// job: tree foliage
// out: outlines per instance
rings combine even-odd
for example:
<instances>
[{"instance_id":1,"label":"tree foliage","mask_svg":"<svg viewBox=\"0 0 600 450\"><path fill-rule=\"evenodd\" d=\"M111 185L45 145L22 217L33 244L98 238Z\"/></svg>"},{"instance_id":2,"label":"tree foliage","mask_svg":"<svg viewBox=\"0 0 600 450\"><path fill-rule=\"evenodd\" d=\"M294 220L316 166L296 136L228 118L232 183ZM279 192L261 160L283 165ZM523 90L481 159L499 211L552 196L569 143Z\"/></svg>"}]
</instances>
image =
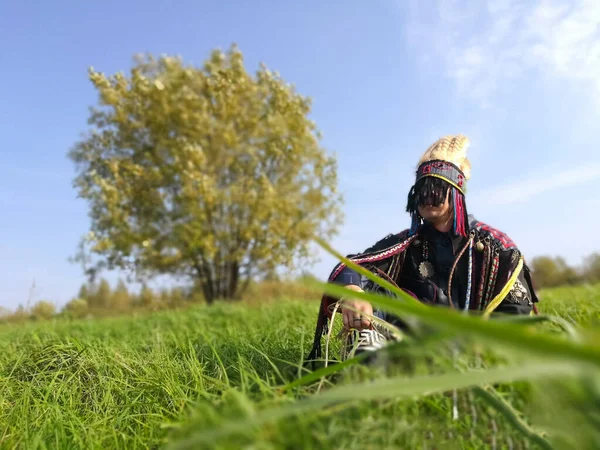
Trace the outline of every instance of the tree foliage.
<instances>
[{"instance_id":1,"label":"tree foliage","mask_svg":"<svg viewBox=\"0 0 600 450\"><path fill-rule=\"evenodd\" d=\"M584 266L583 275L586 280L592 283L596 283L600 282L600 253L594 253L584 258Z\"/></svg>"},{"instance_id":2,"label":"tree foliage","mask_svg":"<svg viewBox=\"0 0 600 450\"><path fill-rule=\"evenodd\" d=\"M93 309L103 310L109 307L112 294L111 287L107 280L101 279L97 285L93 285L88 288L88 293L87 302L90 308Z\"/></svg>"},{"instance_id":3,"label":"tree foliage","mask_svg":"<svg viewBox=\"0 0 600 450\"><path fill-rule=\"evenodd\" d=\"M115 311L128 311L130 308L130 295L126 286L123 280L119 279L115 290L111 293L110 300L110 308Z\"/></svg>"},{"instance_id":4,"label":"tree foliage","mask_svg":"<svg viewBox=\"0 0 600 450\"><path fill-rule=\"evenodd\" d=\"M86 316L89 312L88 304L86 300L81 298L74 298L65 305L63 309L64 313L73 318L82 318Z\"/></svg>"},{"instance_id":5,"label":"tree foliage","mask_svg":"<svg viewBox=\"0 0 600 450\"><path fill-rule=\"evenodd\" d=\"M553 287L571 284L576 284L579 280L579 276L576 270L568 265L563 257L540 256L533 259L531 265L533 278L537 286L542 287Z\"/></svg>"},{"instance_id":6,"label":"tree foliage","mask_svg":"<svg viewBox=\"0 0 600 450\"><path fill-rule=\"evenodd\" d=\"M31 310L31 314L33 318L39 320L50 319L54 315L56 311L56 307L52 302L48 301L42 301L44 300L38 302L33 306Z\"/></svg>"},{"instance_id":7,"label":"tree foliage","mask_svg":"<svg viewBox=\"0 0 600 450\"><path fill-rule=\"evenodd\" d=\"M89 123L93 129L68 153L79 171L74 183L79 193L90 205L91 229L86 241L90 252L98 258L90 269L91 274L100 269L131 269L139 279L158 274L192 277L200 281L206 300L235 297L251 279L283 266L289 267L310 257L310 240L315 236L329 238L335 233L341 220L340 197L337 191L337 163L320 145L316 125L308 118L312 102L262 65L253 77L246 70L241 52L234 46L226 53L215 50L201 68L185 65L179 58L150 56L136 64L127 78L122 72L110 77L91 69L90 78L100 97L99 106L92 109Z\"/></svg>"}]
</instances>

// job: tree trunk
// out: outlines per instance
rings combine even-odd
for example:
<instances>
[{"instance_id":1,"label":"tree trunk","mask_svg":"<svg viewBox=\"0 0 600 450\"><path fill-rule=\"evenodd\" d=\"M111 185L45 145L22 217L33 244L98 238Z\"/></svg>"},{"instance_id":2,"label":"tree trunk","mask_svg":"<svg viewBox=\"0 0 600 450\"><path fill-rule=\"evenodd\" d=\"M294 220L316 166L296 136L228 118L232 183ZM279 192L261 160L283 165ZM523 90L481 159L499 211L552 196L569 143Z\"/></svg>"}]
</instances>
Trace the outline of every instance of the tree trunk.
<instances>
[{"instance_id":1,"label":"tree trunk","mask_svg":"<svg viewBox=\"0 0 600 450\"><path fill-rule=\"evenodd\" d=\"M220 299L230 300L239 299L240 293L240 266L238 261L229 261L219 262L215 261L211 267L203 258L202 262L197 260L194 263L194 267L197 277L200 282L206 302L211 305L215 300Z\"/></svg>"},{"instance_id":2,"label":"tree trunk","mask_svg":"<svg viewBox=\"0 0 600 450\"><path fill-rule=\"evenodd\" d=\"M203 293L205 300L209 305L213 303L215 299L214 292L209 273L206 269L203 264L198 261L194 261L194 266L199 280L202 287Z\"/></svg>"}]
</instances>

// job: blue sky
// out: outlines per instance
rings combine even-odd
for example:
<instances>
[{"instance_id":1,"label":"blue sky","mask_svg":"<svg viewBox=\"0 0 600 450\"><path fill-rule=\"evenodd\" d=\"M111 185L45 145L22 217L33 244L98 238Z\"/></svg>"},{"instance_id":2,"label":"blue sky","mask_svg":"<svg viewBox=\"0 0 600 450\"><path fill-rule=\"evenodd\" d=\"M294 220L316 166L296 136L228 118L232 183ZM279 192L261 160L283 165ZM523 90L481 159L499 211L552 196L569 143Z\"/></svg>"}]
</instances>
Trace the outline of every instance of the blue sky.
<instances>
[{"instance_id":1,"label":"blue sky","mask_svg":"<svg viewBox=\"0 0 600 450\"><path fill-rule=\"evenodd\" d=\"M431 1L212 1L127 1L81 2L58 0L54 2L7 2L0 8L0 51L3 69L0 73L0 132L2 136L0 194L0 305L12 308L27 302L34 279L33 301L49 298L60 306L74 296L83 280L80 268L67 260L88 228L87 207L71 187L75 169L65 155L87 126L88 107L96 103L96 94L86 76L89 65L108 74L129 69L135 53L175 54L200 65L214 47L225 49L234 41L242 48L250 71L262 61L314 100L313 117L324 134L323 145L339 157L340 186L345 196L345 222L333 244L344 253L362 250L387 233L400 231L409 225L404 207L416 162L423 151L439 136L462 132L471 138L470 158L474 167L467 200L471 213L511 235L529 258L542 254L563 255L571 264L579 264L583 256L600 249L600 236L593 229L600 219L600 198L595 190L600 178L600 155L597 149L600 96L600 4L594 0L573 2L489 0L479 2ZM324 278L335 261L325 255L312 272Z\"/></svg>"}]
</instances>

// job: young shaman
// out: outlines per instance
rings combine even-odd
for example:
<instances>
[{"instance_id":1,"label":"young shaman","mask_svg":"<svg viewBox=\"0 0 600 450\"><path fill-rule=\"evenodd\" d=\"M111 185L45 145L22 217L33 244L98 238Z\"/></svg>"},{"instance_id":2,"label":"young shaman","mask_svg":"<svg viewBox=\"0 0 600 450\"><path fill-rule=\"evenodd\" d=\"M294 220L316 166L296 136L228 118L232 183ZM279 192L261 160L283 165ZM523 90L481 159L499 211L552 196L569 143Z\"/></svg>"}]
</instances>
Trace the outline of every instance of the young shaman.
<instances>
[{"instance_id":1,"label":"young shaman","mask_svg":"<svg viewBox=\"0 0 600 450\"><path fill-rule=\"evenodd\" d=\"M519 249L507 235L467 214L465 197L466 181L470 178L471 168L467 155L469 139L462 135L443 137L431 145L422 156L418 164L415 182L408 194L407 210L413 219L410 228L399 233L386 236L361 253L348 255L348 259L391 282L423 303L464 310L511 314L525 314L538 313L535 305L538 301L532 283L529 269ZM322 296L312 351L307 360L321 359L321 340L331 324L334 309L341 315L344 327L357 352L378 350L392 337L374 324L369 316L381 319L401 328L405 328L403 320L374 309L369 302L351 298L352 291L362 292L378 288L369 280L340 263L335 266L329 277L329 282L345 286L350 294L341 300L327 295Z\"/></svg>"}]
</instances>

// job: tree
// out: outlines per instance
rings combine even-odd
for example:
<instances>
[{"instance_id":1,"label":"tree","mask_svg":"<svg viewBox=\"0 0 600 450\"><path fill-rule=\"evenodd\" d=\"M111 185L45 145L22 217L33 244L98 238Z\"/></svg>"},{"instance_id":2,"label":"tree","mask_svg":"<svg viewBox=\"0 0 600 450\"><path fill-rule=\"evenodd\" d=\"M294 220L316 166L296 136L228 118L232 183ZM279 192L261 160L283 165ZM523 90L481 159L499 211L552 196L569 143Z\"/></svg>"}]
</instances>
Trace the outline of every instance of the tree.
<instances>
[{"instance_id":1,"label":"tree","mask_svg":"<svg viewBox=\"0 0 600 450\"><path fill-rule=\"evenodd\" d=\"M554 258L547 256L541 256L533 259L531 265L533 279L538 287L543 288L577 284L581 278L577 271L568 265L562 256Z\"/></svg>"},{"instance_id":2,"label":"tree","mask_svg":"<svg viewBox=\"0 0 600 450\"><path fill-rule=\"evenodd\" d=\"M160 291L159 295L158 300L159 303L162 308L169 308L173 307L172 305L172 301L169 290L163 287Z\"/></svg>"},{"instance_id":3,"label":"tree","mask_svg":"<svg viewBox=\"0 0 600 450\"><path fill-rule=\"evenodd\" d=\"M87 250L97 258L89 270L90 275L101 269L129 269L141 281L158 274L190 277L200 281L206 301L239 296L251 279L280 267L292 267L311 258L309 245L313 237L328 238L335 234L342 217L337 189L337 162L319 144L320 136L315 124L307 118L312 102L263 65L253 77L245 70L242 53L234 46L226 53L214 50L202 68L185 65L179 58L150 56L136 64L128 77L121 73L108 77L91 68L90 78L100 97L99 106L92 109L89 120L92 130L68 152L77 169L74 186L90 206L91 229L85 241Z\"/></svg>"},{"instance_id":4,"label":"tree","mask_svg":"<svg viewBox=\"0 0 600 450\"><path fill-rule=\"evenodd\" d=\"M87 301L89 299L90 291L89 287L87 284L83 284L80 288L78 293L77 298L82 299Z\"/></svg>"},{"instance_id":5,"label":"tree","mask_svg":"<svg viewBox=\"0 0 600 450\"><path fill-rule=\"evenodd\" d=\"M20 303L10 319L16 322L22 322L28 319L30 315L27 310L26 310L22 304L21 305Z\"/></svg>"},{"instance_id":6,"label":"tree","mask_svg":"<svg viewBox=\"0 0 600 450\"><path fill-rule=\"evenodd\" d=\"M174 308L180 308L186 304L186 300L185 295L182 289L178 287L174 287L176 288L172 288L168 294L169 300L169 307Z\"/></svg>"},{"instance_id":7,"label":"tree","mask_svg":"<svg viewBox=\"0 0 600 450\"><path fill-rule=\"evenodd\" d=\"M116 312L123 312L131 309L131 304L130 295L126 286L123 280L119 279L116 287L114 291L112 292L110 300L110 307L111 311Z\"/></svg>"},{"instance_id":8,"label":"tree","mask_svg":"<svg viewBox=\"0 0 600 450\"><path fill-rule=\"evenodd\" d=\"M40 301L32 307L31 313L32 317L37 320L44 319L49 319L53 317L56 311L55 305L48 301Z\"/></svg>"},{"instance_id":9,"label":"tree","mask_svg":"<svg viewBox=\"0 0 600 450\"><path fill-rule=\"evenodd\" d=\"M139 305L145 309L156 309L158 305L158 300L154 292L147 285L143 285L141 289L139 296L139 302L138 300Z\"/></svg>"},{"instance_id":10,"label":"tree","mask_svg":"<svg viewBox=\"0 0 600 450\"><path fill-rule=\"evenodd\" d=\"M110 304L112 294L110 285L106 279L101 279L98 285L92 290L91 288L88 292L88 296L87 300L89 308L96 311L101 310L107 310Z\"/></svg>"},{"instance_id":11,"label":"tree","mask_svg":"<svg viewBox=\"0 0 600 450\"><path fill-rule=\"evenodd\" d=\"M70 317L77 318L81 318L85 317L88 313L88 305L86 300L82 298L75 298L70 301L65 305L64 310Z\"/></svg>"},{"instance_id":12,"label":"tree","mask_svg":"<svg viewBox=\"0 0 600 450\"><path fill-rule=\"evenodd\" d=\"M584 258L584 267L583 269L584 273L584 277L587 282L594 283L600 282L600 253L594 253Z\"/></svg>"}]
</instances>

